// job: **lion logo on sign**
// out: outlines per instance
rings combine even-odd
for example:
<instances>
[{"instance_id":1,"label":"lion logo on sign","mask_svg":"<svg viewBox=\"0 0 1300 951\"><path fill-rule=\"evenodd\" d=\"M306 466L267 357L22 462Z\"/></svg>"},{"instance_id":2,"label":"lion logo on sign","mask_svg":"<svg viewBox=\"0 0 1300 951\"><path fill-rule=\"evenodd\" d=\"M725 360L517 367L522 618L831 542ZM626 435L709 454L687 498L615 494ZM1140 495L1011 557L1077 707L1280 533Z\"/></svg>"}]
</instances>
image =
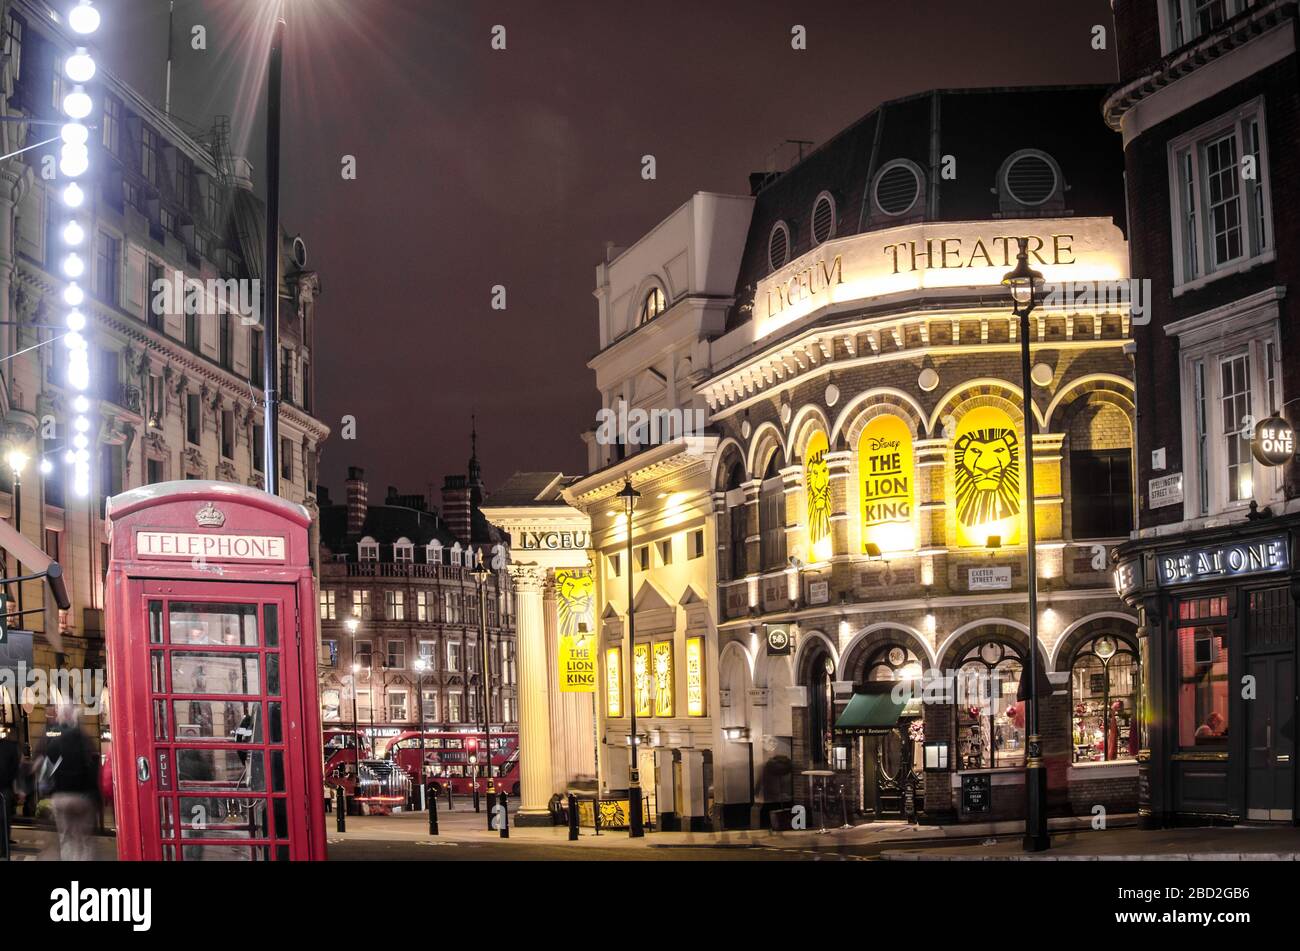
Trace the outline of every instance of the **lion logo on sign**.
<instances>
[{"instance_id":1,"label":"lion logo on sign","mask_svg":"<svg viewBox=\"0 0 1300 951\"><path fill-rule=\"evenodd\" d=\"M560 634L565 635L575 635L579 633L579 623L586 623L588 632L592 631L592 602L594 591L594 577L588 574L566 571L559 571L555 574L557 610Z\"/></svg>"},{"instance_id":2,"label":"lion logo on sign","mask_svg":"<svg viewBox=\"0 0 1300 951\"><path fill-rule=\"evenodd\" d=\"M975 526L1017 515L1019 511L1019 444L1014 430L1003 428L975 429L960 436L954 446L956 500L958 518L963 525Z\"/></svg>"},{"instance_id":3,"label":"lion logo on sign","mask_svg":"<svg viewBox=\"0 0 1300 951\"><path fill-rule=\"evenodd\" d=\"M808 460L806 481L809 533L810 539L814 544L829 534L830 526L831 503L828 466L824 450L812 455Z\"/></svg>"}]
</instances>

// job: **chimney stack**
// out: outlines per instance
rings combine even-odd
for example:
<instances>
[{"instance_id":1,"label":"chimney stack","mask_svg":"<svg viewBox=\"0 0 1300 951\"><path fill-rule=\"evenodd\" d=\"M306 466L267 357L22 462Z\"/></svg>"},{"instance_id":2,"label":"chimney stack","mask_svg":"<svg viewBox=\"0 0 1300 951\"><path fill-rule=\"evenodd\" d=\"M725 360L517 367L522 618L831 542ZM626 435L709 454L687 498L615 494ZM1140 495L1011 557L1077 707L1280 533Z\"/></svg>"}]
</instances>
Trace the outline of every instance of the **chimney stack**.
<instances>
[{"instance_id":1,"label":"chimney stack","mask_svg":"<svg viewBox=\"0 0 1300 951\"><path fill-rule=\"evenodd\" d=\"M471 542L472 519L471 510L471 490L465 475L447 475L442 488L442 518L447 527L465 547Z\"/></svg>"},{"instance_id":2,"label":"chimney stack","mask_svg":"<svg viewBox=\"0 0 1300 951\"><path fill-rule=\"evenodd\" d=\"M349 467L346 485L347 507L347 535L352 536L360 535L367 516L368 493L367 484L364 478L364 469L357 467Z\"/></svg>"}]
</instances>

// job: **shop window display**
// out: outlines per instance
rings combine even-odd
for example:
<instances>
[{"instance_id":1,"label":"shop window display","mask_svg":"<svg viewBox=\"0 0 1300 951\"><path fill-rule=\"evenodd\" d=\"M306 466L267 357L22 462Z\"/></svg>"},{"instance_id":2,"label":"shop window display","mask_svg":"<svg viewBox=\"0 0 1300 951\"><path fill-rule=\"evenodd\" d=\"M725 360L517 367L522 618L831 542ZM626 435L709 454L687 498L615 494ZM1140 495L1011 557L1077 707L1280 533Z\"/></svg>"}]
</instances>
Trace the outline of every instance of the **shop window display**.
<instances>
[{"instance_id":1,"label":"shop window display","mask_svg":"<svg viewBox=\"0 0 1300 951\"><path fill-rule=\"evenodd\" d=\"M1074 762L1093 762L1135 757L1138 749L1137 704L1139 692L1139 664L1131 646L1113 635L1103 634L1085 643L1078 651L1071 669L1072 740Z\"/></svg>"},{"instance_id":2,"label":"shop window display","mask_svg":"<svg viewBox=\"0 0 1300 951\"><path fill-rule=\"evenodd\" d=\"M1183 749L1226 748L1229 725L1227 614L1226 597L1185 600L1179 604L1177 637L1179 689L1178 704L1179 744Z\"/></svg>"},{"instance_id":3,"label":"shop window display","mask_svg":"<svg viewBox=\"0 0 1300 951\"><path fill-rule=\"evenodd\" d=\"M973 647L962 658L957 679L956 710L957 747L962 769L978 769L1020 766L1024 764L1025 728L1025 707L1016 698L1022 671L1021 657L1016 649L1003 643L989 641Z\"/></svg>"}]
</instances>

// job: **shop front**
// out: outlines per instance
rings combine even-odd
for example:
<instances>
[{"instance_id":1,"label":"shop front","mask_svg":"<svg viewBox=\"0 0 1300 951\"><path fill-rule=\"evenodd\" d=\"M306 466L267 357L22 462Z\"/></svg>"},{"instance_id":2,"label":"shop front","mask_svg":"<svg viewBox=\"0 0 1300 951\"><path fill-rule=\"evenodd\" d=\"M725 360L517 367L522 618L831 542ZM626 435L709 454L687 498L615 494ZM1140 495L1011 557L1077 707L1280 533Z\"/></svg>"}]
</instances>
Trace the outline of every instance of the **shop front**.
<instances>
[{"instance_id":1,"label":"shop front","mask_svg":"<svg viewBox=\"0 0 1300 951\"><path fill-rule=\"evenodd\" d=\"M1141 611L1142 719L1139 737L1139 812L1145 825L1153 827L1211 821L1295 822L1295 728L1297 707L1295 673L1296 578L1294 573L1296 517L1264 517L1216 530L1130 543L1119 550L1115 583L1123 598Z\"/></svg>"}]
</instances>

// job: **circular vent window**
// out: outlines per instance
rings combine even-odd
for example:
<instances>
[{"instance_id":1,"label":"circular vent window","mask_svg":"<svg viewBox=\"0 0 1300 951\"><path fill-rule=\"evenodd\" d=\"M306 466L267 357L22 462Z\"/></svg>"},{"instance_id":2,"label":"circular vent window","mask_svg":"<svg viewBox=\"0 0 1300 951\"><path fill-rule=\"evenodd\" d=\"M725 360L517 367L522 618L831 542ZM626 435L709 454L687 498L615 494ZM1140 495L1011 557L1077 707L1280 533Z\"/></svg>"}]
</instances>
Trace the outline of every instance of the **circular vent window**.
<instances>
[{"instance_id":1,"label":"circular vent window","mask_svg":"<svg viewBox=\"0 0 1300 951\"><path fill-rule=\"evenodd\" d=\"M782 267L789 260L790 242L789 230L784 222L778 222L773 228L769 240L769 262L773 271Z\"/></svg>"},{"instance_id":2,"label":"circular vent window","mask_svg":"<svg viewBox=\"0 0 1300 951\"><path fill-rule=\"evenodd\" d=\"M833 200L829 193L823 192L815 202L812 217L812 235L816 244L821 244L834 235L835 215L835 208Z\"/></svg>"},{"instance_id":3,"label":"circular vent window","mask_svg":"<svg viewBox=\"0 0 1300 951\"><path fill-rule=\"evenodd\" d=\"M1005 183L1008 192L1013 199L1023 205L1033 206L1041 204L1049 199L1057 190L1057 175L1053 164L1042 154L1028 153L1013 159L1006 168Z\"/></svg>"},{"instance_id":4,"label":"circular vent window","mask_svg":"<svg viewBox=\"0 0 1300 951\"><path fill-rule=\"evenodd\" d=\"M913 207L920 193L920 180L914 169L907 164L900 163L888 167L881 172L876 181L875 198L878 208L885 213L892 216L902 215Z\"/></svg>"}]
</instances>

